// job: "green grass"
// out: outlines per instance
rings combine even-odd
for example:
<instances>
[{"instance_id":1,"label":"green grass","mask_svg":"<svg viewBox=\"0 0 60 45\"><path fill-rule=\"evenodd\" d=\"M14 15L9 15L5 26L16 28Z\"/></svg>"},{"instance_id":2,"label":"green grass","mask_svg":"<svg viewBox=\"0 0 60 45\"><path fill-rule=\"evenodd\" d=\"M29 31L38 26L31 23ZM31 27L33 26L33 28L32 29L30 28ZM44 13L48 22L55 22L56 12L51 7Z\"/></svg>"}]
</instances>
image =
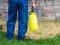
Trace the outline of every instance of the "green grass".
<instances>
[{"instance_id":1,"label":"green grass","mask_svg":"<svg viewBox=\"0 0 60 45\"><path fill-rule=\"evenodd\" d=\"M18 40L17 37L13 38L13 40L11 41L7 40L4 35L5 35L5 33L0 31L0 45L60 45L60 35L57 36L53 38L43 39L36 40L30 39L25 39L25 41Z\"/></svg>"}]
</instances>

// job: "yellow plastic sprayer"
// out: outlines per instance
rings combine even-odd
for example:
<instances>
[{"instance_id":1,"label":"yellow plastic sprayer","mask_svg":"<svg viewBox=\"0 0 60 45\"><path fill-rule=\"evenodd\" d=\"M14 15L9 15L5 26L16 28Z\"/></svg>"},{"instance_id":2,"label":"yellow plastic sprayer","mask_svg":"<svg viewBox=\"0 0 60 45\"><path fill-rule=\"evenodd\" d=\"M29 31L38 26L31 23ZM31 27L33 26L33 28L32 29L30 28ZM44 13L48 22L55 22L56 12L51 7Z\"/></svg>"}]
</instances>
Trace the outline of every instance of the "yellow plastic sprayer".
<instances>
[{"instance_id":1,"label":"yellow plastic sprayer","mask_svg":"<svg viewBox=\"0 0 60 45\"><path fill-rule=\"evenodd\" d=\"M32 8L32 11L30 11L28 22L29 27L30 31L37 31L38 29L38 22L36 13Z\"/></svg>"}]
</instances>

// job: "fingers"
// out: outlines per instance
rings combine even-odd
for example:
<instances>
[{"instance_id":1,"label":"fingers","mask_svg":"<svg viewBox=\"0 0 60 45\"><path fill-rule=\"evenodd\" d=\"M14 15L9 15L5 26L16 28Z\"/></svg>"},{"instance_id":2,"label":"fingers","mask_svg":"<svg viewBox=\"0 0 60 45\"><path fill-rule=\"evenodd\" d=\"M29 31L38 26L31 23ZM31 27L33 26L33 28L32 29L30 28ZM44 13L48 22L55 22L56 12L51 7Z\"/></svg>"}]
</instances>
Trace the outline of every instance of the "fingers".
<instances>
[{"instance_id":1,"label":"fingers","mask_svg":"<svg viewBox=\"0 0 60 45\"><path fill-rule=\"evenodd\" d=\"M8 0L6 0L6 5L8 5Z\"/></svg>"},{"instance_id":2,"label":"fingers","mask_svg":"<svg viewBox=\"0 0 60 45\"><path fill-rule=\"evenodd\" d=\"M36 8L35 4L35 0L32 0L32 5L35 9Z\"/></svg>"}]
</instances>

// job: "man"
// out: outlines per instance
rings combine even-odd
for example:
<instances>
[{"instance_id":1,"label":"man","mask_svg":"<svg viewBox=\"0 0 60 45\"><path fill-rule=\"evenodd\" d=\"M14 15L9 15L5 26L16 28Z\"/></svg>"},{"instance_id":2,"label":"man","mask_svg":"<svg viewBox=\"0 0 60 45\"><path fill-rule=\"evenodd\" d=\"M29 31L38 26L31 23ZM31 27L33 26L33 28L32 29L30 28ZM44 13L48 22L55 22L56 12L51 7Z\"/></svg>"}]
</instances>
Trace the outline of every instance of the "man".
<instances>
[{"instance_id":1,"label":"man","mask_svg":"<svg viewBox=\"0 0 60 45\"><path fill-rule=\"evenodd\" d=\"M16 23L17 15L17 11L18 13L18 37L20 40L24 40L25 36L25 34L27 31L28 18L28 0L6 0L6 2L8 5L8 15L7 28L7 32L6 36L8 40L12 40L12 39L14 35L15 23ZM33 7L36 7L34 5L33 3ZM33 1L35 0L31 0Z\"/></svg>"}]
</instances>

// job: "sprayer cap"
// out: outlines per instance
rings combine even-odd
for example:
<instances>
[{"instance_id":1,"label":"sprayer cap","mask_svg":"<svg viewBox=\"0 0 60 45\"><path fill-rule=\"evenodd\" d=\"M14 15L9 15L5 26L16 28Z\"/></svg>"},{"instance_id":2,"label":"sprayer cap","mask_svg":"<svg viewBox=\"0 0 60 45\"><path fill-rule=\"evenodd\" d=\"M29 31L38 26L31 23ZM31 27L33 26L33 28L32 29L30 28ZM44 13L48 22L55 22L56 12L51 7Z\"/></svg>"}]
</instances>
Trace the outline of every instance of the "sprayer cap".
<instances>
[{"instance_id":1,"label":"sprayer cap","mask_svg":"<svg viewBox=\"0 0 60 45\"><path fill-rule=\"evenodd\" d=\"M30 15L35 15L36 14L35 10L33 13L31 10Z\"/></svg>"}]
</instances>

